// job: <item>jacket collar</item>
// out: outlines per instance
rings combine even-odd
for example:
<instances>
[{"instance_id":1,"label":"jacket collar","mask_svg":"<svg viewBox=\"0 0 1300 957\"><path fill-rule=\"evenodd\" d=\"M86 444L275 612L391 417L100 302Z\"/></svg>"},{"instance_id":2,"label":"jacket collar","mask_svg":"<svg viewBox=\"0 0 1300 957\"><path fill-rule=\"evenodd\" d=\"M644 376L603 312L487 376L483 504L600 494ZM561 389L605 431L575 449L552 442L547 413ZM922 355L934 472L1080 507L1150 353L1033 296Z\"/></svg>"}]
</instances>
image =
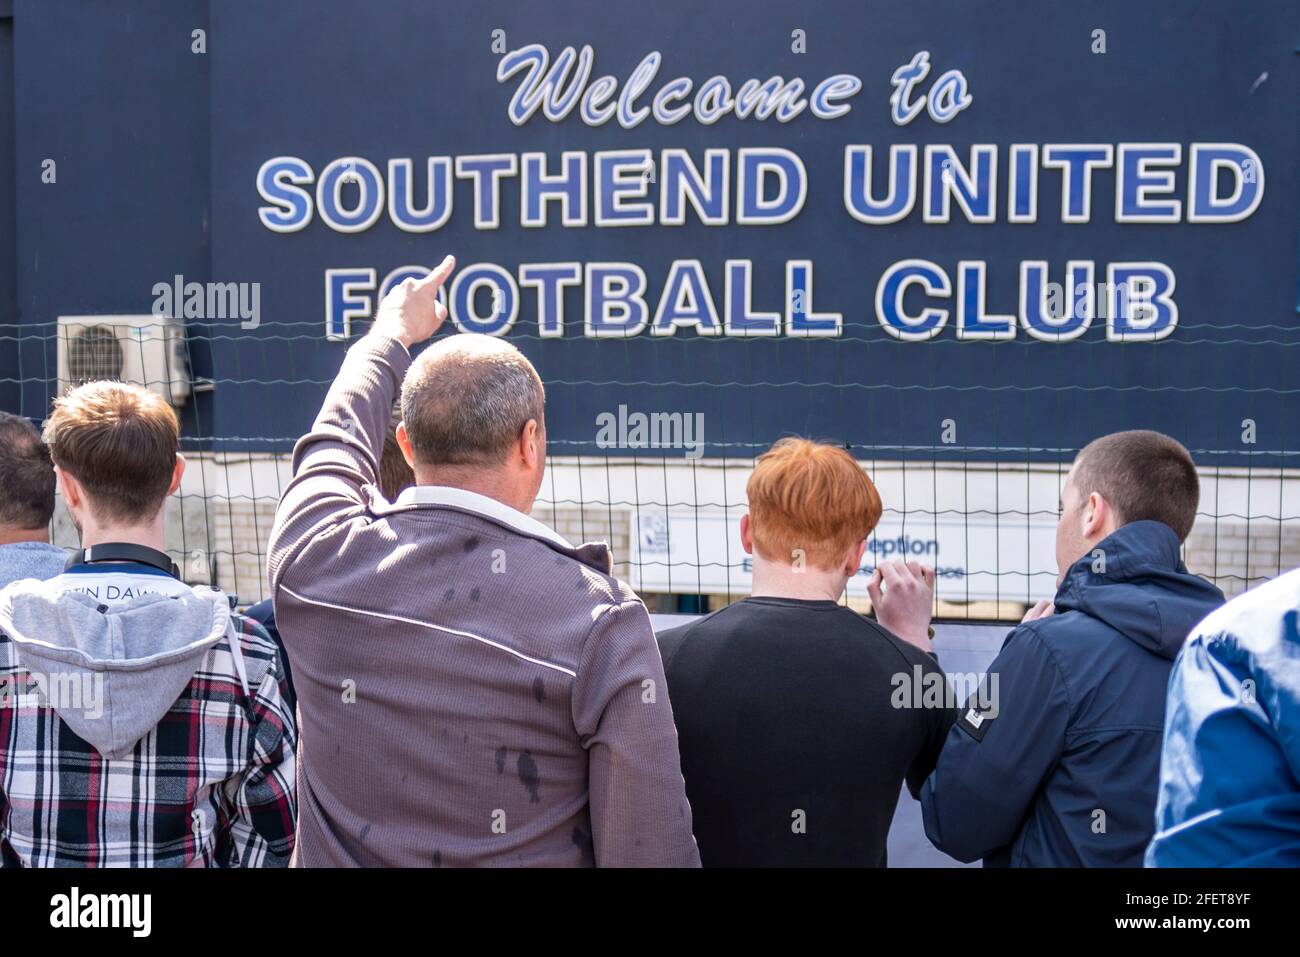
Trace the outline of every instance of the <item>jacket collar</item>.
<instances>
[{"instance_id":1,"label":"jacket collar","mask_svg":"<svg viewBox=\"0 0 1300 957\"><path fill-rule=\"evenodd\" d=\"M1144 648L1172 661L1195 624L1225 600L1218 588L1188 571L1179 556L1180 542L1174 530L1159 522L1147 520L1128 523L1103 540L1072 565L1054 600L1058 614L1075 610L1100 621Z\"/></svg>"},{"instance_id":2,"label":"jacket collar","mask_svg":"<svg viewBox=\"0 0 1300 957\"><path fill-rule=\"evenodd\" d=\"M1139 579L1153 573L1167 573L1187 574L1180 556L1181 544L1175 532L1165 524L1152 520L1140 520L1122 525L1082 556L1070 567L1058 592L1062 596L1069 587L1093 583L1095 578L1103 584ZM1094 572L1093 567L1099 553L1105 558L1100 572Z\"/></svg>"}]
</instances>

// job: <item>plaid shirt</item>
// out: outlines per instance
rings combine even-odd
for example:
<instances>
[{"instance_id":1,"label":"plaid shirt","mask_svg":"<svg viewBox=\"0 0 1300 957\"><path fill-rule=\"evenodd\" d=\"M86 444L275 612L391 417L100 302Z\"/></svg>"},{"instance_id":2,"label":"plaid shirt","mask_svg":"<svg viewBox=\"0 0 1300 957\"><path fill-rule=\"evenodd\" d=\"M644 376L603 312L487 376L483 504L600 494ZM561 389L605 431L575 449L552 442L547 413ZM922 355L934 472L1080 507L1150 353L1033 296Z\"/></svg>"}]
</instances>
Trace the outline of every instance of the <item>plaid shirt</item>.
<instances>
[{"instance_id":1,"label":"plaid shirt","mask_svg":"<svg viewBox=\"0 0 1300 957\"><path fill-rule=\"evenodd\" d=\"M18 663L13 642L0 633L0 866L153 866L286 867L294 847L296 727L276 646L258 623L234 615L251 694L246 696L227 640L209 647L191 681L156 726L122 759L108 759L70 729L44 699L27 669Z\"/></svg>"}]
</instances>

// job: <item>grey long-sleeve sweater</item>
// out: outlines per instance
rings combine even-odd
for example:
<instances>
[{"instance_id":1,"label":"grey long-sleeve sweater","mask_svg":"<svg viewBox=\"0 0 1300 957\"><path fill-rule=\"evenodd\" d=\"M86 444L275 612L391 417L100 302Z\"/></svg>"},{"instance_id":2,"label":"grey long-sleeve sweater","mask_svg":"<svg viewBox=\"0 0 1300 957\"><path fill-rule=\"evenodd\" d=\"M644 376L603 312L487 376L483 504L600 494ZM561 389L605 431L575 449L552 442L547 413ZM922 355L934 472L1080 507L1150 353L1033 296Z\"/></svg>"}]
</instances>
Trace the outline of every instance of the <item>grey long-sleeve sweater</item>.
<instances>
[{"instance_id":1,"label":"grey long-sleeve sweater","mask_svg":"<svg viewBox=\"0 0 1300 957\"><path fill-rule=\"evenodd\" d=\"M293 664L301 721L298 863L307 866L372 865L699 866L679 760L677 738L661 662L647 612L632 590L609 574L611 562L605 545L572 546L543 525L503 504L465 490L427 486L410 489L392 504L375 489L376 468L394 399L411 359L401 343L372 334L351 349L311 432L295 448L292 480L282 497L271 538L268 569L279 627Z\"/></svg>"}]
</instances>

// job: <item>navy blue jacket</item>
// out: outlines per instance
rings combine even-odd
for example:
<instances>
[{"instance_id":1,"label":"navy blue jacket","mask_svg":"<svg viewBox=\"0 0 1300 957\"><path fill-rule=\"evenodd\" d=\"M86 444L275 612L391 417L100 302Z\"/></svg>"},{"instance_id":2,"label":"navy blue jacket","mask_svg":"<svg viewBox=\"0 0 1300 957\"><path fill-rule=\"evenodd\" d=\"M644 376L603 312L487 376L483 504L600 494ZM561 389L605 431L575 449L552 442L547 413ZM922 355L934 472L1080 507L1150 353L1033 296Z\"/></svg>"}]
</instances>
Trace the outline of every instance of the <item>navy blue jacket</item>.
<instances>
[{"instance_id":1,"label":"navy blue jacket","mask_svg":"<svg viewBox=\"0 0 1300 957\"><path fill-rule=\"evenodd\" d=\"M1153 832L1168 677L1172 663L1190 630L1225 600L1217 588L1186 570L1179 557L1180 541L1162 522L1140 521L1123 526L1070 567L1055 597L1056 614L1014 628L989 670L982 697L970 701L949 733L935 771L923 787L921 801L926 834L939 849L964 862L984 858L986 866L1140 866Z\"/></svg>"},{"instance_id":2,"label":"navy blue jacket","mask_svg":"<svg viewBox=\"0 0 1300 957\"><path fill-rule=\"evenodd\" d=\"M284 681L286 702L291 713L296 707L296 697L288 655L276 623L272 599L266 599L247 608L245 612L245 616L261 624L278 648L284 672Z\"/></svg>"}]
</instances>

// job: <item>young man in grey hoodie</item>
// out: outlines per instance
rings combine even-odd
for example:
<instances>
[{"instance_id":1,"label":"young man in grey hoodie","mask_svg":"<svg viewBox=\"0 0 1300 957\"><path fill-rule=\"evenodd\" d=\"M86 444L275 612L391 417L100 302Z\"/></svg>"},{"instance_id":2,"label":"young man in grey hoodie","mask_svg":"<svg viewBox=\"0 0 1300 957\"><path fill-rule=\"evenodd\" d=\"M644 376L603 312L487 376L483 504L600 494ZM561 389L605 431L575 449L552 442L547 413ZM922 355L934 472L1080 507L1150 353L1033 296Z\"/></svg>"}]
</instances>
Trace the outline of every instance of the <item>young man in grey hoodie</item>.
<instances>
[{"instance_id":1,"label":"young man in grey hoodie","mask_svg":"<svg viewBox=\"0 0 1300 957\"><path fill-rule=\"evenodd\" d=\"M49 543L49 528L55 506L56 480L49 452L34 425L23 417L0 411L0 588L19 579L50 579L62 571L66 558L65 552Z\"/></svg>"},{"instance_id":2,"label":"young man in grey hoodie","mask_svg":"<svg viewBox=\"0 0 1300 957\"><path fill-rule=\"evenodd\" d=\"M84 385L56 401L44 433L69 512L81 534L83 547L51 581L19 580L0 590L0 786L5 812L0 818L0 866L284 866L293 849L296 728L282 686L283 674L276 647L258 625L232 614L230 600L222 592L185 585L164 549L164 505L184 474L175 414L161 397L145 389L112 381Z\"/></svg>"}]
</instances>

